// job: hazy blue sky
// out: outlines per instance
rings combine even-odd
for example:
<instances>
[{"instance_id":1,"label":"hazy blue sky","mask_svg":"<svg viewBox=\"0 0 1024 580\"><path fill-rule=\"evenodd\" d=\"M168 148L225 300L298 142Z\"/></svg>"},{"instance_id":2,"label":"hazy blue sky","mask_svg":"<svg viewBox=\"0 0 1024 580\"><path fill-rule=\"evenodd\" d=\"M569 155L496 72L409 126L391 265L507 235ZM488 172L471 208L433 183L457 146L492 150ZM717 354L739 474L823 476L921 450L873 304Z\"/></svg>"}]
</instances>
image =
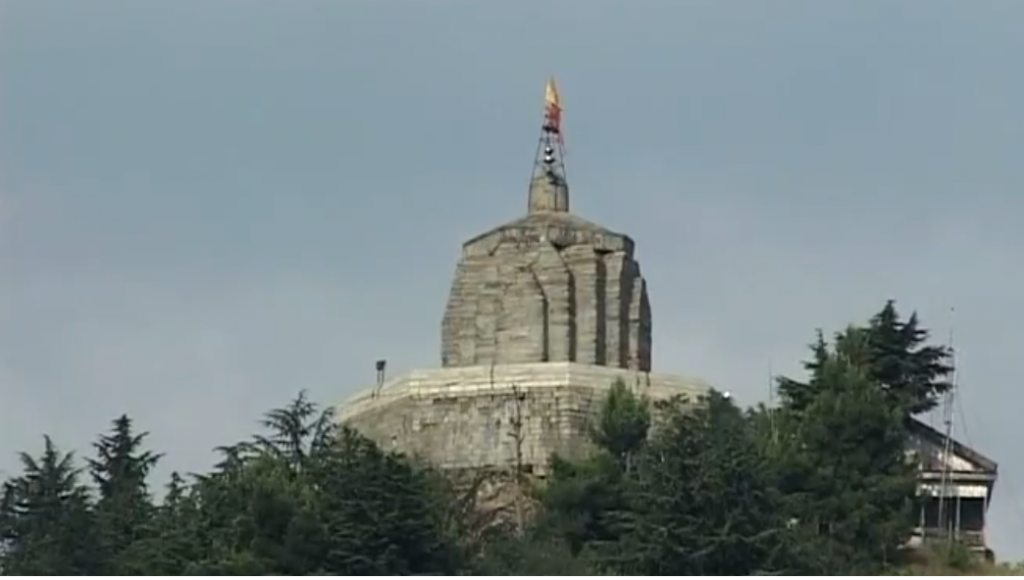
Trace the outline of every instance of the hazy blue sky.
<instances>
[{"instance_id":1,"label":"hazy blue sky","mask_svg":"<svg viewBox=\"0 0 1024 580\"><path fill-rule=\"evenodd\" d=\"M904 310L917 309L942 341L954 325L963 386L957 434L1002 463L993 511L994 545L1001 556L1022 557L1024 473L1020 361L1024 346L1024 272L1012 257L1024 247L1024 166L1020 159L1024 134L1024 1L706 1L554 2L269 0L0 0L0 470L16 467L15 451L39 448L44 431L66 446L83 445L123 411L135 416L155 447L168 453L164 469L202 469L211 461L210 448L251 433L260 413L307 388L319 402L338 402L374 379L373 361L385 356L393 370L438 364L441 314L462 240L523 212L546 76L555 72L562 88L574 211L635 238L653 302L656 369L700 375L749 403L766 396L769 370L795 372L816 327L832 330L870 315L892 296Z\"/></svg>"}]
</instances>

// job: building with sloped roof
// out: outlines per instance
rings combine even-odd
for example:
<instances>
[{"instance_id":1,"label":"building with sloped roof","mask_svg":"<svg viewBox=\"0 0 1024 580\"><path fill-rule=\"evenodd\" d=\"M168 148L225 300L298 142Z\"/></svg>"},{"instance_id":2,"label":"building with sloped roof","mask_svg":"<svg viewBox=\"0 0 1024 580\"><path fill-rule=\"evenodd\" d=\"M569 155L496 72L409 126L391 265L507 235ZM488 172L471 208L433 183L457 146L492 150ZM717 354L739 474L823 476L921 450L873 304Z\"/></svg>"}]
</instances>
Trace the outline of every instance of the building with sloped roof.
<instances>
[{"instance_id":1,"label":"building with sloped roof","mask_svg":"<svg viewBox=\"0 0 1024 580\"><path fill-rule=\"evenodd\" d=\"M910 452L918 464L919 474L919 504L917 508L918 524L912 542L917 545L955 540L991 557L985 535L988 510L991 503L994 487L998 477L998 466L993 460L921 421L913 420L909 422L910 436Z\"/></svg>"}]
</instances>

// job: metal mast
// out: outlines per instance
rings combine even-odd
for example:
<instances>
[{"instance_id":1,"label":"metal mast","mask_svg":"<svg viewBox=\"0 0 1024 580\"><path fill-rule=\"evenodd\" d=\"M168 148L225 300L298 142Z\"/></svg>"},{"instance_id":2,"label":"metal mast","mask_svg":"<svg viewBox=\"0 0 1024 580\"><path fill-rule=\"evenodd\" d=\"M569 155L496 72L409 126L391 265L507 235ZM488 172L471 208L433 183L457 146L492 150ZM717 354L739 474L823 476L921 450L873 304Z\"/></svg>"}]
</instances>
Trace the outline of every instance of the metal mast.
<instances>
[{"instance_id":1,"label":"metal mast","mask_svg":"<svg viewBox=\"0 0 1024 580\"><path fill-rule=\"evenodd\" d=\"M528 207L529 213L544 212L569 212L568 191L564 161L565 151L562 127L562 107L561 98L555 81L552 76L547 83L545 91L545 106L541 133L535 157Z\"/></svg>"},{"instance_id":2,"label":"metal mast","mask_svg":"<svg viewBox=\"0 0 1024 580\"><path fill-rule=\"evenodd\" d=\"M960 511L959 493L956 494L956 511L951 522L947 523L947 498L951 490L953 466L951 460L953 454L955 422L955 408L958 373L957 367L956 352L953 340L953 331L951 327L949 335L949 349L952 365L951 387L943 396L942 410L944 431L942 458L942 466L938 512L938 524L947 535L947 539L950 543L959 537Z\"/></svg>"}]
</instances>

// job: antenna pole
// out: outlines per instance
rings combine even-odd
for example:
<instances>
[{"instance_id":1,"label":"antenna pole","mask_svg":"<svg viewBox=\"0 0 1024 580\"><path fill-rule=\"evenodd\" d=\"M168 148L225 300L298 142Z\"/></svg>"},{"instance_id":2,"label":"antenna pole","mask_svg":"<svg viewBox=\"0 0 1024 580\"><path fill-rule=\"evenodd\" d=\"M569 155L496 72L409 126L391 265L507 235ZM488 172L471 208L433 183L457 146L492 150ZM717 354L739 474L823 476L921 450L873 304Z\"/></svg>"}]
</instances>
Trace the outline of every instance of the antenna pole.
<instances>
[{"instance_id":1,"label":"antenna pole","mask_svg":"<svg viewBox=\"0 0 1024 580\"><path fill-rule=\"evenodd\" d=\"M947 534L947 539L950 544L959 535L960 505L959 493L956 494L956 512L951 519L947 517L946 508L946 499L952 480L952 470L951 459L954 436L955 399L957 387L958 372L956 352L954 342L954 326L951 322L950 326L947 346L951 359L952 372L950 389L946 392L943 398L943 414L944 432L942 458L942 470L938 514L938 523ZM951 307L950 312L951 318L955 313L955 309ZM953 521L947 522L947 518Z\"/></svg>"},{"instance_id":2,"label":"antenna pole","mask_svg":"<svg viewBox=\"0 0 1024 580\"><path fill-rule=\"evenodd\" d=\"M768 400L769 398L768 412L770 424L770 432L773 445L777 444L778 442L777 430L775 420L774 398L775 392L775 384L772 363L769 361L768 370Z\"/></svg>"}]
</instances>

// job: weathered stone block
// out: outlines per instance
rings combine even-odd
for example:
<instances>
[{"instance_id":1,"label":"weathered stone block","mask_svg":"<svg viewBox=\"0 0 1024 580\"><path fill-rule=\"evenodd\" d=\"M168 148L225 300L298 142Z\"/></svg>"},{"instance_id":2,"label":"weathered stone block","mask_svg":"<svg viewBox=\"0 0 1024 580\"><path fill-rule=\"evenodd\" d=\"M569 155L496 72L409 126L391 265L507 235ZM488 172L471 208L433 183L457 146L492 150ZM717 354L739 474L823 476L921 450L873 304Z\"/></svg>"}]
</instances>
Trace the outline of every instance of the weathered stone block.
<instances>
[{"instance_id":1,"label":"weathered stone block","mask_svg":"<svg viewBox=\"0 0 1024 580\"><path fill-rule=\"evenodd\" d=\"M578 456L588 449L588 425L610 386L619 378L636 393L655 401L681 396L692 401L707 393L709 386L701 381L677 376L565 362L459 367L415 371L392 379L379 388L370 389L340 406L337 413L340 421L355 428L384 447L417 456L445 469L508 468L515 464L517 435L522 438L522 461L533 473L544 474L552 453L572 457ZM516 428L517 418L522 427Z\"/></svg>"},{"instance_id":2,"label":"weathered stone block","mask_svg":"<svg viewBox=\"0 0 1024 580\"><path fill-rule=\"evenodd\" d=\"M538 362L578 362L647 371L651 369L651 311L646 288L633 254L634 244L627 236L611 231L567 213L533 213L466 242L456 270L442 324L442 365L447 367Z\"/></svg>"}]
</instances>

